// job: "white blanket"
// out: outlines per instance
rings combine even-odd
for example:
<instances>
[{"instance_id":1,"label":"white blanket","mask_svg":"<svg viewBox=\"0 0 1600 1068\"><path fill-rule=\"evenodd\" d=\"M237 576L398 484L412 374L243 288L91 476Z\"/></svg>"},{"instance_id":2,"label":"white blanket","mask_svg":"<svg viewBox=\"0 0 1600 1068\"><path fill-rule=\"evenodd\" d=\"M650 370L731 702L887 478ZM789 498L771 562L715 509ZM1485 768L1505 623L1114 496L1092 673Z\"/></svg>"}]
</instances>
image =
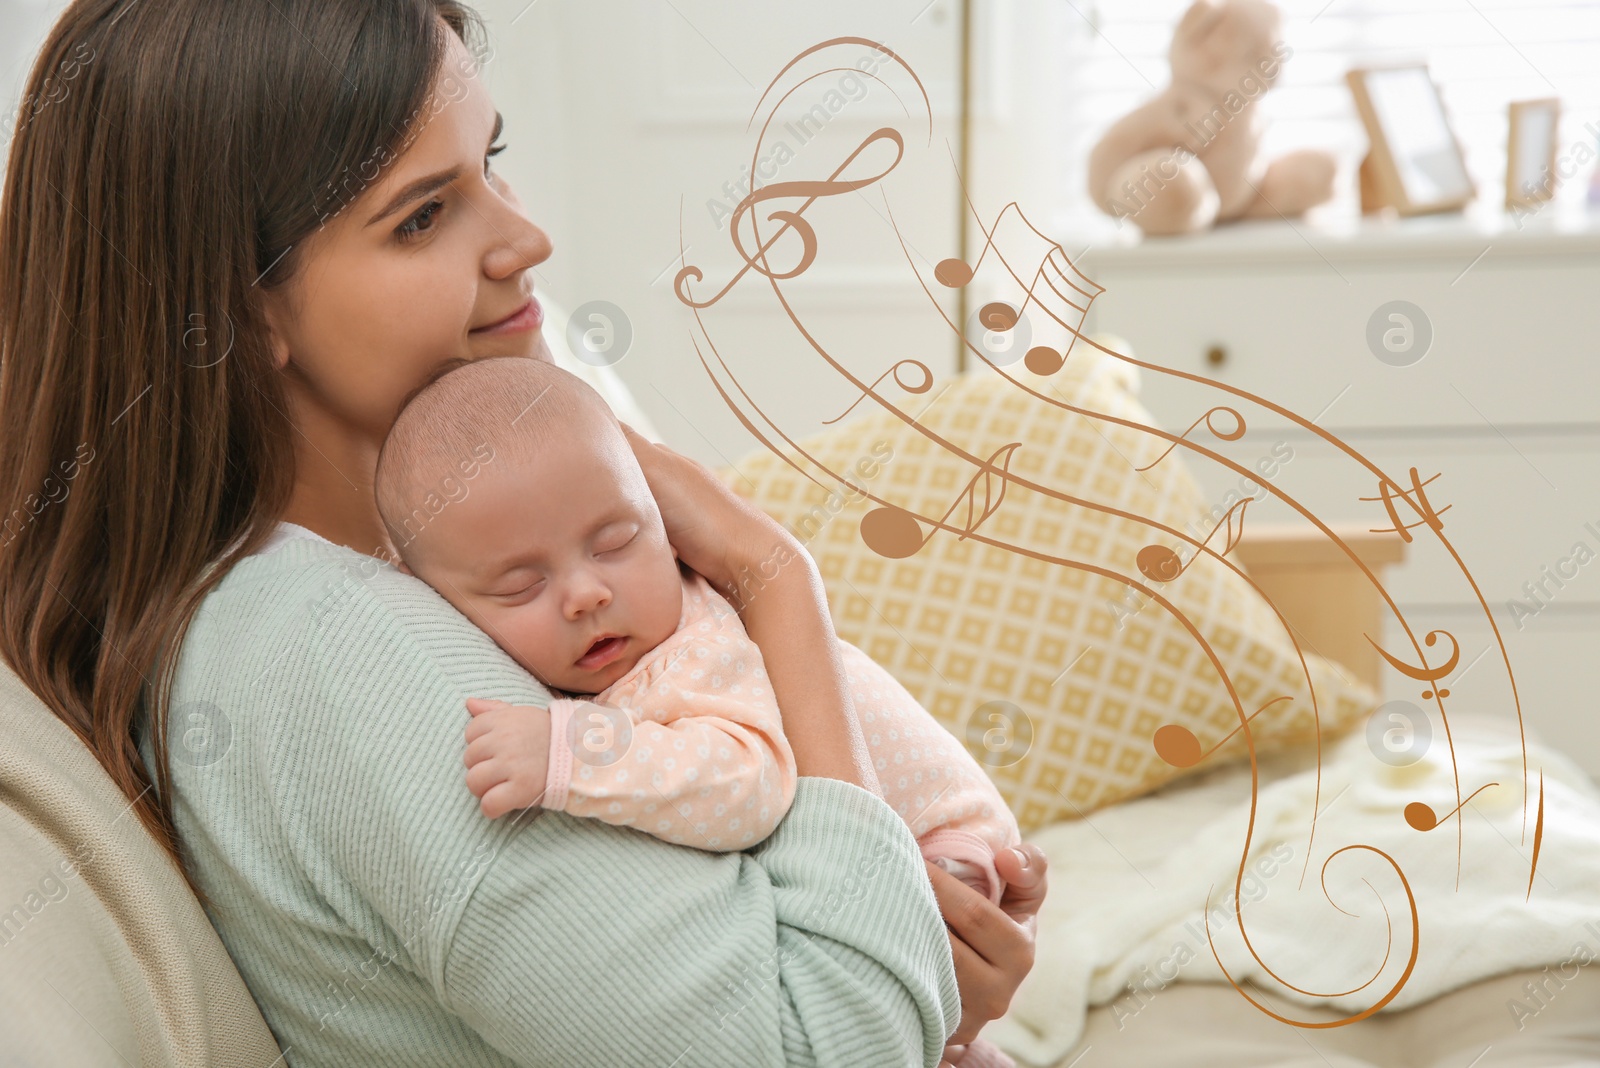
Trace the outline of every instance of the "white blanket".
<instances>
[{"instance_id":1,"label":"white blanket","mask_svg":"<svg viewBox=\"0 0 1600 1068\"><path fill-rule=\"evenodd\" d=\"M1264 763L1255 830L1238 899L1255 954L1282 979L1306 990L1345 996L1303 997L1272 978L1243 945L1233 906L1249 811L1249 765L1220 769L1193 781L1045 829L1033 837L1051 860L1051 892L1040 914L1037 962L1005 1017L988 1026L984 1035L1024 1062L1054 1065L1079 1042L1088 1006L1114 1002L1111 1012L1134 1014L1169 981L1226 981L1208 943L1204 916L1209 894L1211 939L1229 973L1296 1001L1358 1012L1375 1004L1397 984L1412 954L1412 927L1405 889L1387 861L1371 850L1348 849L1327 864L1325 897L1320 882L1323 862L1346 845L1376 846L1397 860L1415 896L1420 933L1414 971L1384 1011L1399 1010L1494 974L1600 955L1600 790L1578 767L1529 736L1527 821L1524 832L1522 755L1514 718L1483 720L1451 715L1462 798L1490 782L1456 817L1445 818L1457 803L1448 750L1439 730L1424 760L1403 769L1376 759L1359 731L1324 749L1320 813L1308 855L1316 771L1304 756ZM1403 812L1413 801L1429 804L1441 821L1426 834L1408 826ZM1530 899L1528 889L1542 767L1545 810L1542 843Z\"/></svg>"}]
</instances>

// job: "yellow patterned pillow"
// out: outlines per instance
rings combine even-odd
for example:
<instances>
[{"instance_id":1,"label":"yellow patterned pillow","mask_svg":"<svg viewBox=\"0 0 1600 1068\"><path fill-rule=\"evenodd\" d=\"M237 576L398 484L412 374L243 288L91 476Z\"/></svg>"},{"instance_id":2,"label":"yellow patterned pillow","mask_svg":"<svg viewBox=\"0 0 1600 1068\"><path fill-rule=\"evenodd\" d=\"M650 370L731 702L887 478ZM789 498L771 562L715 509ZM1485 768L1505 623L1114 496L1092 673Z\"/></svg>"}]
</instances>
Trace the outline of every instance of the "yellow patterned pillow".
<instances>
[{"instance_id":1,"label":"yellow patterned pillow","mask_svg":"<svg viewBox=\"0 0 1600 1068\"><path fill-rule=\"evenodd\" d=\"M1010 483L994 512L974 527L1000 484L902 419L878 409L801 441L800 469L763 448L722 473L729 485L790 528L820 565L836 631L884 666L985 764L1026 832L1153 789L1179 775L1247 754L1237 712L1219 672L1177 616L1107 574L1135 578L1167 599L1210 643L1237 691L1249 722L1258 753L1310 740L1316 728L1305 675L1313 680L1324 738L1357 722L1378 702L1369 690L1331 663L1306 651L1306 669L1268 602L1225 564L1148 525ZM901 406L927 431L1022 478L1204 539L1218 516L1175 451L1147 470L1168 444L1146 433L1063 411L1026 393L985 365ZM1155 425L1136 398L1136 369L1082 348L1048 381L1013 365L1010 372L1034 388L1088 410ZM974 536L935 529L879 502L943 521ZM903 558L886 557L862 540L867 515L867 540ZM1041 560L1039 556L1069 558L1082 568ZM847 478L865 493L855 494L834 476Z\"/></svg>"}]
</instances>

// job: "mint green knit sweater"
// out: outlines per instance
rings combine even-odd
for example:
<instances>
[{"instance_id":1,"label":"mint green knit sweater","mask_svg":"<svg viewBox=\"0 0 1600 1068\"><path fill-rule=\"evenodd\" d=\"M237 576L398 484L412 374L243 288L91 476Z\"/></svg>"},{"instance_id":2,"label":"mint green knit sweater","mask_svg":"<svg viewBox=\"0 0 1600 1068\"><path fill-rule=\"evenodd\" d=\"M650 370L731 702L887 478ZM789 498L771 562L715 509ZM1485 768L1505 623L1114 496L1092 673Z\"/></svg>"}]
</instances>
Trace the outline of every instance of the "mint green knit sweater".
<instances>
[{"instance_id":1,"label":"mint green knit sweater","mask_svg":"<svg viewBox=\"0 0 1600 1068\"><path fill-rule=\"evenodd\" d=\"M545 706L544 688L428 586L372 558L324 541L301 539L241 562L208 597L182 645L172 709L173 801L178 828L217 928L292 1066L600 1066L932 1066L961 1013L948 940L912 833L884 802L856 786L825 778L800 778L792 810L770 839L746 853L715 854L667 844L639 832L535 809L489 822L464 784L464 699L471 694Z\"/></svg>"}]
</instances>

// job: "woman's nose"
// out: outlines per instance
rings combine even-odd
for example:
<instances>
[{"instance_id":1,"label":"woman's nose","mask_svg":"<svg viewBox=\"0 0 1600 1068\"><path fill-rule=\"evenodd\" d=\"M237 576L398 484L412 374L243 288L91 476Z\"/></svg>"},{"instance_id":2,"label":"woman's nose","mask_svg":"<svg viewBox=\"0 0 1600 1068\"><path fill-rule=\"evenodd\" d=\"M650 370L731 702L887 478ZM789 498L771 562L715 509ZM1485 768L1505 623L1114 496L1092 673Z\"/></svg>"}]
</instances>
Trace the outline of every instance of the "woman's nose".
<instances>
[{"instance_id":1,"label":"woman's nose","mask_svg":"<svg viewBox=\"0 0 1600 1068\"><path fill-rule=\"evenodd\" d=\"M536 266L550 257L554 248L548 234L528 218L514 192L506 187L500 200L499 210L485 216L491 228L491 245L485 256L484 271L489 278L503 279Z\"/></svg>"}]
</instances>

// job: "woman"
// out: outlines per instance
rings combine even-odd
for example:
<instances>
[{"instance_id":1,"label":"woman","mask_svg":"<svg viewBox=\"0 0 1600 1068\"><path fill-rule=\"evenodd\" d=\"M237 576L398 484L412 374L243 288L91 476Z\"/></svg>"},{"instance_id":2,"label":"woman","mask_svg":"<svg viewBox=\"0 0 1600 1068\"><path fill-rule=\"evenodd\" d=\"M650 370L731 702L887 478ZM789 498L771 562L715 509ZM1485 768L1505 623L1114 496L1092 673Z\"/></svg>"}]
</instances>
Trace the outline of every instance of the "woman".
<instances>
[{"instance_id":1,"label":"woman","mask_svg":"<svg viewBox=\"0 0 1600 1068\"><path fill-rule=\"evenodd\" d=\"M91 747L149 829L185 869L292 1064L923 1065L951 1056L1004 1008L1032 962L1033 918L1045 889L1043 854L1000 858L1013 890L999 909L920 859L908 829L879 798L847 697L816 568L782 527L737 500L696 462L633 438L681 557L720 586L782 546L799 557L743 613L765 657L802 778L791 813L770 840L746 854L708 854L555 812L487 822L465 786L461 761L468 694L543 705L549 694L421 582L395 571L372 495L376 451L403 398L448 360L514 355L547 360L530 289L552 246L491 167L502 126L466 46L474 17L452 0L77 0L46 41L14 139L0 223L0 524L0 651L25 682Z\"/></svg>"}]
</instances>

